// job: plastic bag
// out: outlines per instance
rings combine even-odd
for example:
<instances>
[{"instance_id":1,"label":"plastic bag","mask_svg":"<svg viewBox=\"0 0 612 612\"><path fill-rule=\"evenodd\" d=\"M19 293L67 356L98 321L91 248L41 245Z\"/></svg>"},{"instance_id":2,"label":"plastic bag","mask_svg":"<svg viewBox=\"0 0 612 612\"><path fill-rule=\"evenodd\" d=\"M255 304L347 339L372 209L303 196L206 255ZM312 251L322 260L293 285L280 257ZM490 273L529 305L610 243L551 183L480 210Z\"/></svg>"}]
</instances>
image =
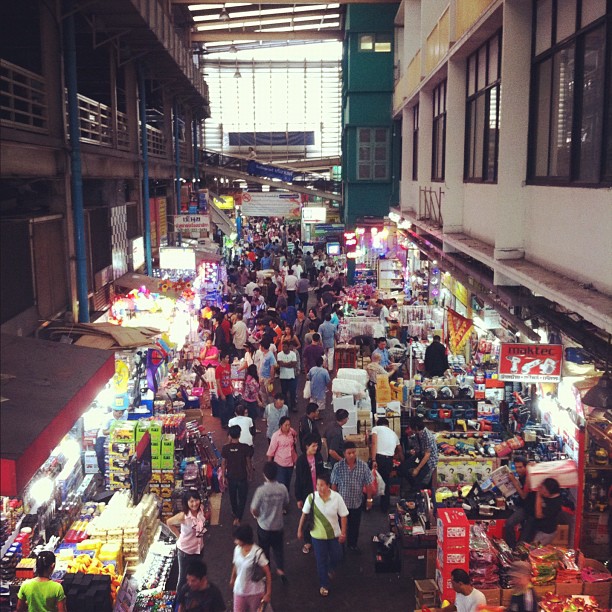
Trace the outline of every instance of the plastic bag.
<instances>
[{"instance_id":1,"label":"plastic bag","mask_svg":"<svg viewBox=\"0 0 612 612\"><path fill-rule=\"evenodd\" d=\"M372 469L372 475L374 480L373 485L374 491L372 497L376 497L384 495L386 486L384 481L382 477L376 469Z\"/></svg>"},{"instance_id":2,"label":"plastic bag","mask_svg":"<svg viewBox=\"0 0 612 612\"><path fill-rule=\"evenodd\" d=\"M304 399L310 399L311 397L311 383L308 379L305 384L303 394Z\"/></svg>"}]
</instances>

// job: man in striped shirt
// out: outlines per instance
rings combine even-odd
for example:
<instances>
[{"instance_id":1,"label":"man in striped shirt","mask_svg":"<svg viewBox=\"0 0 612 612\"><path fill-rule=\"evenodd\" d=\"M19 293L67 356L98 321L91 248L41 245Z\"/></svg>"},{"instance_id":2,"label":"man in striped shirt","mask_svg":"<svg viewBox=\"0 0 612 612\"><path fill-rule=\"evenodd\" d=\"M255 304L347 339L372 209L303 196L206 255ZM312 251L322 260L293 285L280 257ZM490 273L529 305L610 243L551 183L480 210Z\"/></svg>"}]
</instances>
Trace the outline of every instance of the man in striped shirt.
<instances>
[{"instance_id":1,"label":"man in striped shirt","mask_svg":"<svg viewBox=\"0 0 612 612\"><path fill-rule=\"evenodd\" d=\"M349 511L347 529L347 546L350 552L359 553L358 542L363 503L364 488L367 493L366 509L370 509L372 505L372 495L373 476L367 464L363 461L357 458L357 452L355 443L349 441L344 444L344 458L334 465L331 477L332 489L340 493Z\"/></svg>"}]
</instances>

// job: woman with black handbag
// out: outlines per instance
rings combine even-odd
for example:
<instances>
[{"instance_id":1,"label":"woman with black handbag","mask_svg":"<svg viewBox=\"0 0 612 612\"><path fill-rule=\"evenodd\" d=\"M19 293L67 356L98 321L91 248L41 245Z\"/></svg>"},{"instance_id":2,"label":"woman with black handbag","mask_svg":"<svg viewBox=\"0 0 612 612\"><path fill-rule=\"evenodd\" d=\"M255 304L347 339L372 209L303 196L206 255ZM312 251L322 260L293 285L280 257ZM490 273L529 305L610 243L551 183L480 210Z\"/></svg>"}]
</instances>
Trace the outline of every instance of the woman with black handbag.
<instances>
[{"instance_id":1,"label":"woman with black handbag","mask_svg":"<svg viewBox=\"0 0 612 612\"><path fill-rule=\"evenodd\" d=\"M267 612L273 612L270 606L271 596L271 574L269 562L261 548L254 543L254 535L252 526L245 524L237 527L234 533L234 542L236 546L234 551L232 572L230 582L234 595L234 612L259 612L263 609Z\"/></svg>"}]
</instances>

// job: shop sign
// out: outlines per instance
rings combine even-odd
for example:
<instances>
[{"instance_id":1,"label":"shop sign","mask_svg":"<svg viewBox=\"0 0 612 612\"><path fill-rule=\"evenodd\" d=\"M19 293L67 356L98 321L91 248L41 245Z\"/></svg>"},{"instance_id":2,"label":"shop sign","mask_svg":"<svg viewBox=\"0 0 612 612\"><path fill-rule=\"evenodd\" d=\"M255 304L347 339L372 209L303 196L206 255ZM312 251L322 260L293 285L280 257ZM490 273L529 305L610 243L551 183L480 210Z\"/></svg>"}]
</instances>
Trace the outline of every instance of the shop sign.
<instances>
[{"instance_id":1,"label":"shop sign","mask_svg":"<svg viewBox=\"0 0 612 612\"><path fill-rule=\"evenodd\" d=\"M145 264L145 258L144 237L141 236L130 240L129 243L129 249L131 262L132 266L132 270L136 270Z\"/></svg>"},{"instance_id":2,"label":"shop sign","mask_svg":"<svg viewBox=\"0 0 612 612\"><path fill-rule=\"evenodd\" d=\"M480 315L484 323L484 327L487 329L498 329L502 327L500 314L494 310L490 309L486 309L480 313Z\"/></svg>"},{"instance_id":3,"label":"shop sign","mask_svg":"<svg viewBox=\"0 0 612 612\"><path fill-rule=\"evenodd\" d=\"M115 365L115 373L113 378L113 382L114 388L116 394L122 394L128 392L129 373L129 369L127 365L124 361L120 360L116 360Z\"/></svg>"},{"instance_id":4,"label":"shop sign","mask_svg":"<svg viewBox=\"0 0 612 612\"><path fill-rule=\"evenodd\" d=\"M257 176L280 180L286 182L292 182L294 178L294 175L293 171L273 166L271 166L252 160L248 162L247 169L248 173L252 175Z\"/></svg>"},{"instance_id":5,"label":"shop sign","mask_svg":"<svg viewBox=\"0 0 612 612\"><path fill-rule=\"evenodd\" d=\"M345 228L344 224L315 224L312 230L312 234L313 238L317 238L336 237L341 238Z\"/></svg>"},{"instance_id":6,"label":"shop sign","mask_svg":"<svg viewBox=\"0 0 612 612\"><path fill-rule=\"evenodd\" d=\"M302 210L302 219L303 223L325 223L327 218L327 209L324 207L304 207Z\"/></svg>"},{"instance_id":7,"label":"shop sign","mask_svg":"<svg viewBox=\"0 0 612 612\"><path fill-rule=\"evenodd\" d=\"M261 192L246 192L242 194L242 214L245 216L268 217L282 217L288 220L301 218L301 202L299 194L293 193Z\"/></svg>"},{"instance_id":8,"label":"shop sign","mask_svg":"<svg viewBox=\"0 0 612 612\"><path fill-rule=\"evenodd\" d=\"M563 351L563 345L515 343L502 343L499 361L499 379L504 381L525 382L559 382L561 378Z\"/></svg>"},{"instance_id":9,"label":"shop sign","mask_svg":"<svg viewBox=\"0 0 612 612\"><path fill-rule=\"evenodd\" d=\"M214 202L217 208L221 210L233 210L235 205L234 197L231 195L223 195L217 198L214 198Z\"/></svg>"},{"instance_id":10,"label":"shop sign","mask_svg":"<svg viewBox=\"0 0 612 612\"><path fill-rule=\"evenodd\" d=\"M159 244L165 240L167 240L168 231L167 218L167 201L165 197L156 198L158 209L157 219L158 227L158 234Z\"/></svg>"},{"instance_id":11,"label":"shop sign","mask_svg":"<svg viewBox=\"0 0 612 612\"><path fill-rule=\"evenodd\" d=\"M174 215L174 228L175 232L190 233L199 233L205 231L210 231L211 227L209 215Z\"/></svg>"},{"instance_id":12,"label":"shop sign","mask_svg":"<svg viewBox=\"0 0 612 612\"><path fill-rule=\"evenodd\" d=\"M183 270L196 270L196 255L194 250L190 248L172 247L162 247L159 254L160 266L161 269Z\"/></svg>"}]
</instances>

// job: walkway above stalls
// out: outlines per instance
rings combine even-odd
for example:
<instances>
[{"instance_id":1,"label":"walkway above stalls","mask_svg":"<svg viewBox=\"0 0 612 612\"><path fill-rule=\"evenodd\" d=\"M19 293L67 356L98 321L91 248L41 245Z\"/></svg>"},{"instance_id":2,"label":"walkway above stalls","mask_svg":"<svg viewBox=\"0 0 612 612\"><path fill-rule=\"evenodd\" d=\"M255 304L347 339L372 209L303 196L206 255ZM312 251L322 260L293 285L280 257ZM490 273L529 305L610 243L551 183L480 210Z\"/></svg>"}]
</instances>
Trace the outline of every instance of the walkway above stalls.
<instances>
[{"instance_id":1,"label":"walkway above stalls","mask_svg":"<svg viewBox=\"0 0 612 612\"><path fill-rule=\"evenodd\" d=\"M52 451L85 411L114 374L115 368L114 352L90 348L85 348L62 343L1 334L0 339L0 371L2 376L0 414L0 495L15 496L20 493L39 467L46 461Z\"/></svg>"}]
</instances>

